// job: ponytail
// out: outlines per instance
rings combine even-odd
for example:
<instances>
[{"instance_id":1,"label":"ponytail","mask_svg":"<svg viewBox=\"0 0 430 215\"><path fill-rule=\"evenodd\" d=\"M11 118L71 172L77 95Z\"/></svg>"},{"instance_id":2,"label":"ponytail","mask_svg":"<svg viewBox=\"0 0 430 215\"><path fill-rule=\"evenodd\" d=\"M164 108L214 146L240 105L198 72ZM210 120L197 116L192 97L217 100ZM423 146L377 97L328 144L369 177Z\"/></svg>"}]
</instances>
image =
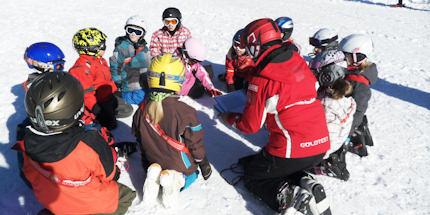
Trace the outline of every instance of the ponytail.
<instances>
[{"instance_id":1,"label":"ponytail","mask_svg":"<svg viewBox=\"0 0 430 215\"><path fill-rule=\"evenodd\" d=\"M158 92L151 92L150 95L150 99L148 103L145 108L145 114L147 114L151 121L154 125L159 123L163 117L164 115L162 104L162 100L163 100L171 95L173 95L173 93Z\"/></svg>"}]
</instances>

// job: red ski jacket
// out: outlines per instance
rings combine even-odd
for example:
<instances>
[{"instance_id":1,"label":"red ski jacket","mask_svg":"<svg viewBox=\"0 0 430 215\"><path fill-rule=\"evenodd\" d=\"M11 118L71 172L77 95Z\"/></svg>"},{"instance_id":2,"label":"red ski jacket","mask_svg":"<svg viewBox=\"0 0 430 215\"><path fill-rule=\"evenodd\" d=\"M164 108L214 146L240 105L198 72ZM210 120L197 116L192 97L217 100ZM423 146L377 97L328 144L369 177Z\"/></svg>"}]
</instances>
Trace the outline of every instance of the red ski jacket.
<instances>
[{"instance_id":1,"label":"red ski jacket","mask_svg":"<svg viewBox=\"0 0 430 215\"><path fill-rule=\"evenodd\" d=\"M118 185L114 178L118 171L115 166L116 158L116 153L97 131L86 131L80 127L72 127L59 133L50 135L42 134L32 129L26 133L24 141L19 144L23 154L24 162L22 170L28 180L31 184L36 197L41 204L55 214L88 214L113 213L118 207L119 194Z\"/></svg>"},{"instance_id":2,"label":"red ski jacket","mask_svg":"<svg viewBox=\"0 0 430 215\"><path fill-rule=\"evenodd\" d=\"M268 142L265 148L270 154L278 157L289 158L300 158L312 156L324 153L330 148L329 135L326 122L325 115L322 104L316 98L316 85L317 81L304 60L298 53L280 45L274 45L261 55L256 64L257 73L250 80L247 92L247 104L242 114L234 113L229 114L227 120L234 127L245 133L256 133L264 124L270 133Z\"/></svg>"},{"instance_id":3,"label":"red ski jacket","mask_svg":"<svg viewBox=\"0 0 430 215\"><path fill-rule=\"evenodd\" d=\"M242 78L247 79L249 70L253 69L253 64L252 60L249 56L245 54L241 56L236 55L234 52L236 52L231 47L226 57L225 66L226 72L226 76L225 76L227 84L234 84L234 76L238 76Z\"/></svg>"},{"instance_id":4,"label":"red ski jacket","mask_svg":"<svg viewBox=\"0 0 430 215\"><path fill-rule=\"evenodd\" d=\"M84 102L86 107L90 110L92 110L94 105L99 102L107 101L111 98L113 93L118 89L112 79L109 67L107 62L104 58L100 57L85 55L81 55L77 60L73 66L69 71L69 73L79 80L83 86L84 92Z\"/></svg>"}]
</instances>

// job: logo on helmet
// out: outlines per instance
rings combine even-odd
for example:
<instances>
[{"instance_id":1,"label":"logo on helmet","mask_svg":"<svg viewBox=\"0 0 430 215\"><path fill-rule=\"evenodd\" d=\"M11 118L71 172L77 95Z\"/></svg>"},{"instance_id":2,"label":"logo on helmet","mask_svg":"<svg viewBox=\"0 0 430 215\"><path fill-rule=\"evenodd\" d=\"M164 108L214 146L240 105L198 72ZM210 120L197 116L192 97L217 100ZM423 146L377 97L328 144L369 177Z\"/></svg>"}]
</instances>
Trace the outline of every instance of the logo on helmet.
<instances>
[{"instance_id":1,"label":"logo on helmet","mask_svg":"<svg viewBox=\"0 0 430 215\"><path fill-rule=\"evenodd\" d=\"M78 119L84 111L84 103L81 108L79 110L74 116L74 120Z\"/></svg>"},{"instance_id":2,"label":"logo on helmet","mask_svg":"<svg viewBox=\"0 0 430 215\"><path fill-rule=\"evenodd\" d=\"M59 120L45 120L43 114L42 107L41 109L40 105L37 105L35 109L35 119L34 117L30 117L30 119L33 123L37 124L40 129L46 132L50 131L49 130L48 126L59 126Z\"/></svg>"},{"instance_id":3,"label":"logo on helmet","mask_svg":"<svg viewBox=\"0 0 430 215\"><path fill-rule=\"evenodd\" d=\"M254 32L249 35L248 34L247 41L248 45L246 47L251 57L255 58L256 57L257 57L260 51L260 43L257 39Z\"/></svg>"}]
</instances>

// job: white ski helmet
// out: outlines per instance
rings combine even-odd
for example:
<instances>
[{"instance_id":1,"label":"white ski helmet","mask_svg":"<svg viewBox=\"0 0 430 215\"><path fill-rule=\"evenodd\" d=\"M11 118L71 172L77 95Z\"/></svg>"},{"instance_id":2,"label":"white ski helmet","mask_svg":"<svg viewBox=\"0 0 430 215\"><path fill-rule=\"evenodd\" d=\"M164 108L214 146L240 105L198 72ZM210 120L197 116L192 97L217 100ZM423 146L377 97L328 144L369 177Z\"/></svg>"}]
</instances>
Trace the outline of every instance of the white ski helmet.
<instances>
[{"instance_id":1,"label":"white ski helmet","mask_svg":"<svg viewBox=\"0 0 430 215\"><path fill-rule=\"evenodd\" d=\"M323 29L318 30L313 36L309 38L309 42L312 46L317 47L326 47L328 48L333 47L333 49L336 49L338 44L337 42L338 36L336 32L330 29L326 28L321 28Z\"/></svg>"},{"instance_id":2,"label":"white ski helmet","mask_svg":"<svg viewBox=\"0 0 430 215\"><path fill-rule=\"evenodd\" d=\"M142 17L138 15L134 15L127 19L125 27L129 26L130 25L136 26L142 28L144 31L146 28L145 23L143 17Z\"/></svg>"},{"instance_id":3,"label":"white ski helmet","mask_svg":"<svg viewBox=\"0 0 430 215\"><path fill-rule=\"evenodd\" d=\"M357 54L362 54L366 56L364 57L367 57L372 54L373 50L373 43L370 37L366 35L362 34L352 34L341 40L339 47L340 45L340 50L346 53Z\"/></svg>"}]
</instances>

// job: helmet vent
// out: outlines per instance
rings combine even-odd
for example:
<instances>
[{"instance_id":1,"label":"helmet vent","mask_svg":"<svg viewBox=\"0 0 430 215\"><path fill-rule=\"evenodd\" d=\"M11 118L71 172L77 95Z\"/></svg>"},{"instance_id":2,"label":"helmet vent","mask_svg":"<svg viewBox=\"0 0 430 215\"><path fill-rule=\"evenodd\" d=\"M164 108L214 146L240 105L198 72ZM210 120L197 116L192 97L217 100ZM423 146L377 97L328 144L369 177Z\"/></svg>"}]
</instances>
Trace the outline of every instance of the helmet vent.
<instances>
[{"instance_id":1,"label":"helmet vent","mask_svg":"<svg viewBox=\"0 0 430 215\"><path fill-rule=\"evenodd\" d=\"M60 101L65 94L67 92L64 91L62 92L58 95L57 100Z\"/></svg>"},{"instance_id":2,"label":"helmet vent","mask_svg":"<svg viewBox=\"0 0 430 215\"><path fill-rule=\"evenodd\" d=\"M53 98L50 98L48 101L44 102L44 109L45 109L50 105L53 100Z\"/></svg>"}]
</instances>

